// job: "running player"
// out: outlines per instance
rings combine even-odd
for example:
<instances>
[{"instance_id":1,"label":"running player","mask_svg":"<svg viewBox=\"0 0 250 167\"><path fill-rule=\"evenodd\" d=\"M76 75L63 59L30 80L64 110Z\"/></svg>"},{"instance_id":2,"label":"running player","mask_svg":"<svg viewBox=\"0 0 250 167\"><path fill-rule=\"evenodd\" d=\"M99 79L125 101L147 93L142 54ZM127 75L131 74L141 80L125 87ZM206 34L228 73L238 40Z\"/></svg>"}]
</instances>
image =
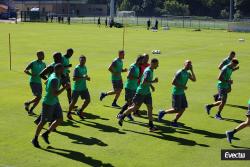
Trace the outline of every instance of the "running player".
<instances>
[{"instance_id":1,"label":"running player","mask_svg":"<svg viewBox=\"0 0 250 167\"><path fill-rule=\"evenodd\" d=\"M68 48L66 53L62 58L62 60L64 68L64 78L62 78L62 85L66 84L66 83L70 84L70 78L69 74L70 72L69 68L72 67L72 64L70 64L69 60L73 55L74 52L72 48ZM67 89L67 94L69 105L71 102L71 88Z\"/></svg>"},{"instance_id":2,"label":"running player","mask_svg":"<svg viewBox=\"0 0 250 167\"><path fill-rule=\"evenodd\" d=\"M233 80L231 80L231 76L234 69L238 66L239 62L238 60L234 58L229 64L223 67L218 78L218 82L217 87L218 88L219 100L212 104L207 104L205 107L207 114L210 115L210 111L213 107L218 106L219 106L219 108L217 113L215 116L216 119L221 120L222 120L221 113L227 100L227 95L229 91L230 87L231 89L231 84L233 84Z\"/></svg>"},{"instance_id":3,"label":"running player","mask_svg":"<svg viewBox=\"0 0 250 167\"><path fill-rule=\"evenodd\" d=\"M183 114L185 110L188 106L188 103L186 98L185 91L188 87L186 85L189 79L194 82L196 81L196 77L194 72L193 69L192 63L190 60L186 60L184 64L184 68L179 70L175 75L175 76L172 82L173 87L172 92L172 109L167 110L165 111L163 110L159 111L158 118L159 121L161 121L164 115L167 114L176 114L176 115L175 119L171 122L171 126L177 127L179 126L177 122L179 119Z\"/></svg>"},{"instance_id":4,"label":"running player","mask_svg":"<svg viewBox=\"0 0 250 167\"><path fill-rule=\"evenodd\" d=\"M140 67L140 72L138 80L138 86L140 84L141 78L146 68L150 66L149 62L148 64L149 59L149 55L145 53L143 55L144 59L143 57L143 62ZM139 117L142 115L140 113L138 109L137 111L133 112L133 115Z\"/></svg>"},{"instance_id":5,"label":"running player","mask_svg":"<svg viewBox=\"0 0 250 167\"><path fill-rule=\"evenodd\" d=\"M249 98L248 105L248 110L246 114L247 118L245 122L242 123L234 129L226 132L227 139L229 143L232 143L232 140L234 136L234 134L243 129L247 127L248 126L250 126L250 100Z\"/></svg>"},{"instance_id":6,"label":"running player","mask_svg":"<svg viewBox=\"0 0 250 167\"><path fill-rule=\"evenodd\" d=\"M36 106L37 106L41 99L42 95L42 86L41 79L39 75L41 71L45 68L46 68L46 64L43 62L44 58L44 52L42 51L38 51L37 54L37 60L36 60L32 62L25 68L24 72L28 75L30 75L30 85L32 92L35 97L35 98L31 100L24 103L25 109L28 113L30 115L34 114L33 111ZM33 106L29 109L30 104L33 104Z\"/></svg>"},{"instance_id":7,"label":"running player","mask_svg":"<svg viewBox=\"0 0 250 167\"><path fill-rule=\"evenodd\" d=\"M77 115L82 119L83 119L83 112L85 108L89 105L90 101L90 95L88 89L87 90L86 80L90 81L90 77L87 74L86 61L86 57L84 56L80 56L79 60L80 64L75 67L73 78L74 83L73 87L72 100L70 104L68 113L67 115L68 119L73 119L71 113L74 108L75 104L76 104L79 97L80 95L81 99L83 99L85 100L81 108L77 111Z\"/></svg>"},{"instance_id":8,"label":"running player","mask_svg":"<svg viewBox=\"0 0 250 167\"><path fill-rule=\"evenodd\" d=\"M145 103L147 107L148 111L149 127L149 131L152 132L156 130L157 130L153 123L153 117L152 113L153 109L151 92L150 89L151 84L156 83L158 82L158 78L155 78L153 81L153 73L155 69L159 66L159 62L158 59L152 59L149 67L145 69L144 73L142 77L141 82L139 86L136 91L136 94L133 99L133 103L124 113L120 115L118 123L121 127L123 124L123 122L124 118L133 112L138 110L142 104L143 103ZM153 90L154 91L154 87L151 87Z\"/></svg>"},{"instance_id":9,"label":"running player","mask_svg":"<svg viewBox=\"0 0 250 167\"><path fill-rule=\"evenodd\" d=\"M49 75L51 75L54 71L54 66L59 63L62 63L62 54L59 52L55 52L53 55L53 60L55 61L48 66L40 73L40 77L44 80L46 81L48 79Z\"/></svg>"},{"instance_id":10,"label":"running player","mask_svg":"<svg viewBox=\"0 0 250 167\"><path fill-rule=\"evenodd\" d=\"M120 115L132 104L132 100L136 93L136 90L138 86L138 80L140 71L139 68L141 65L144 58L144 56L140 55L139 55L136 60L136 62L131 65L129 69L129 71L127 77L127 81L125 85L125 98L126 102L117 116L118 119ZM128 115L128 118L132 121L133 119L131 115L132 114Z\"/></svg>"},{"instance_id":11,"label":"running player","mask_svg":"<svg viewBox=\"0 0 250 167\"><path fill-rule=\"evenodd\" d=\"M121 73L123 72L127 72L127 68L123 69L123 61L125 53L123 50L119 51L119 55L118 58L115 59L109 67L109 71L111 72L112 77L113 90L105 93L103 91L100 96L100 100L102 101L106 96L113 95L115 94L115 97L112 104L113 107L119 107L121 106L117 105L117 101L120 95L123 88L123 84L122 77Z\"/></svg>"},{"instance_id":12,"label":"running player","mask_svg":"<svg viewBox=\"0 0 250 167\"><path fill-rule=\"evenodd\" d=\"M58 97L66 88L70 86L69 84L65 85L64 87L60 89L61 76L63 72L64 69L62 64L56 64L55 67L55 73L52 73L49 77L46 86L46 94L43 100L42 110L41 115L41 119L37 127L34 138L32 139L32 143L34 147L40 148L39 142L38 141L38 137L45 124L49 121L55 120L50 126L48 130L41 135L41 136L47 144L51 144L50 143L48 139L50 132L52 132L63 120L63 116L61 107L59 101Z\"/></svg>"},{"instance_id":13,"label":"running player","mask_svg":"<svg viewBox=\"0 0 250 167\"><path fill-rule=\"evenodd\" d=\"M230 63L232 59L236 57L236 53L233 51L231 51L229 56L222 61L218 67L220 71L221 69L222 71L222 68ZM219 95L218 93L214 95L214 100L217 101L218 101ZM235 67L233 71L235 71L239 69L239 66ZM228 93L232 92L231 91L231 84L230 87L228 91L230 91Z\"/></svg>"}]
</instances>

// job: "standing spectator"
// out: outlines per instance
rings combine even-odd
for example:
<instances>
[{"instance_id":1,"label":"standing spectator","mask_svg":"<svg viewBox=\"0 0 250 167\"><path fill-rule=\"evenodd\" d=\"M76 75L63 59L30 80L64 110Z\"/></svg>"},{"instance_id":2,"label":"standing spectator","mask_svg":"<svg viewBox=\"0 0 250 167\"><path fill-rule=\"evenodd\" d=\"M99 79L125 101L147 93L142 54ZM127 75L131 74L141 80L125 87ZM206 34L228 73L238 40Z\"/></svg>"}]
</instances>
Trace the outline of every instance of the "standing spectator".
<instances>
[{"instance_id":1,"label":"standing spectator","mask_svg":"<svg viewBox=\"0 0 250 167\"><path fill-rule=\"evenodd\" d=\"M147 24L147 30L149 30L151 25L151 21L152 20L148 19Z\"/></svg>"},{"instance_id":2,"label":"standing spectator","mask_svg":"<svg viewBox=\"0 0 250 167\"><path fill-rule=\"evenodd\" d=\"M155 29L158 30L158 20L156 18L155 25Z\"/></svg>"},{"instance_id":3,"label":"standing spectator","mask_svg":"<svg viewBox=\"0 0 250 167\"><path fill-rule=\"evenodd\" d=\"M106 16L105 23L105 27L109 26L108 25L108 21Z\"/></svg>"},{"instance_id":4,"label":"standing spectator","mask_svg":"<svg viewBox=\"0 0 250 167\"><path fill-rule=\"evenodd\" d=\"M98 21L98 23L97 24L99 28L101 25L101 21L99 16Z\"/></svg>"}]
</instances>

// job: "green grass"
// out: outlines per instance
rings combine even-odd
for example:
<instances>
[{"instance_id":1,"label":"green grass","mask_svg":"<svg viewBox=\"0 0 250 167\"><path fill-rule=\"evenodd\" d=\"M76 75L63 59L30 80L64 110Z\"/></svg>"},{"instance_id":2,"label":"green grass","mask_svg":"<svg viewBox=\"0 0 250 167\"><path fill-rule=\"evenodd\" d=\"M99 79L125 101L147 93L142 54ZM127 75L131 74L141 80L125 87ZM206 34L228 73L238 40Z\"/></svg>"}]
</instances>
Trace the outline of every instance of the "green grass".
<instances>
[{"instance_id":1,"label":"green grass","mask_svg":"<svg viewBox=\"0 0 250 167\"><path fill-rule=\"evenodd\" d=\"M101 165L150 167L157 166L250 166L248 161L220 161L220 149L230 149L235 148L228 144L224 135L225 131L238 125L239 120L245 120L245 110L226 106L223 112L223 116L232 120L226 121L218 121L206 115L204 111L204 104L212 102L212 96L216 91L216 79L219 73L217 65L231 50L235 50L240 61L240 70L233 74L234 83L233 90L229 95L228 104L246 106L249 98L250 86L249 67L250 55L249 46L250 34L240 33L229 33L225 31L218 31L206 30L199 32L194 32L190 29L173 29L169 31L160 31L156 33L139 28L128 28L126 32L125 45L126 55L124 63L127 68L134 61L137 55L145 52L150 54L153 49L160 49L163 54L156 56L150 56L159 58L161 64L154 74L159 78L159 83L155 85L156 91L153 95L154 112L156 115L159 109L171 107L171 81L175 72L182 67L184 60L188 59L192 60L197 79L196 83L188 83L187 97L189 102L189 108L180 120L187 128L174 129L168 126L168 122L173 119L174 115L167 115L163 123L155 123L162 130L158 133L149 133L146 126L147 118L136 118L136 123L125 122L121 129L117 124L116 115L118 110L103 106L111 104L113 97L106 98L102 103L98 99L100 91L111 89L110 76L107 67L116 56L122 45L122 29L112 29L98 28L94 25L76 25L40 24L0 24L0 72L0 92L0 135L0 166L16 166L20 167L35 166L101 166ZM47 145L40 139L40 143L44 149L34 149L30 143L36 127L33 122L34 118L27 115L23 108L23 102L32 97L28 82L28 77L22 72L26 65L35 58L35 51L42 49L46 54L45 60L47 64L52 62L52 54L55 50L64 52L69 47L74 48L75 54L71 61L73 65L77 64L79 54L87 55L87 67L92 80L88 85L91 94L92 102L86 110L89 119L82 121L75 117L77 121L69 122L66 118L63 126L58 127L59 133L54 133L50 135L51 145L56 149L46 149ZM246 129L236 135L240 140L234 140L234 147L249 148L250 129ZM8 41L8 33L11 33L12 41L13 71L9 72ZM68 108L65 92L60 97L61 104L64 110ZM118 101L120 105L124 103L124 93ZM243 43L237 42L240 37L247 40ZM40 113L41 103L35 112ZM217 110L212 110L213 116Z\"/></svg>"}]
</instances>

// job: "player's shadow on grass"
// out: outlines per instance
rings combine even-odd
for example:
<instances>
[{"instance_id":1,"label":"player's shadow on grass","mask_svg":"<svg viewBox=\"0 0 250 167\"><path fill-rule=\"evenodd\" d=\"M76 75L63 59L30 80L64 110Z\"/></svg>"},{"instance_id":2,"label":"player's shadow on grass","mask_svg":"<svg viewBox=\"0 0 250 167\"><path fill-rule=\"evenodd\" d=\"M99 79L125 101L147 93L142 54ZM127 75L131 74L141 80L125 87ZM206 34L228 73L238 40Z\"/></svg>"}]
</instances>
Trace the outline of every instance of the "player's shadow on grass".
<instances>
[{"instance_id":1,"label":"player's shadow on grass","mask_svg":"<svg viewBox=\"0 0 250 167\"><path fill-rule=\"evenodd\" d=\"M98 166L109 167L113 167L113 165L109 163L104 163L100 160L94 159L91 157L87 156L84 154L80 152L71 150L56 148L50 146L46 148L48 149L41 149L47 152L53 153L64 157L76 161L80 162L84 164L88 164L90 166Z\"/></svg>"},{"instance_id":2,"label":"player's shadow on grass","mask_svg":"<svg viewBox=\"0 0 250 167\"><path fill-rule=\"evenodd\" d=\"M70 120L66 120L68 121L63 121L63 123L59 126L70 126L73 127L78 128L81 126L76 125L76 123Z\"/></svg>"},{"instance_id":3,"label":"player's shadow on grass","mask_svg":"<svg viewBox=\"0 0 250 167\"><path fill-rule=\"evenodd\" d=\"M250 147L245 147L233 145L230 145L234 148L241 149L249 149L250 151Z\"/></svg>"},{"instance_id":4,"label":"player's shadow on grass","mask_svg":"<svg viewBox=\"0 0 250 167\"><path fill-rule=\"evenodd\" d=\"M213 138L221 139L226 138L225 134L216 133L204 130L192 128L192 127L187 126L183 123L177 123L181 126L178 128L176 128L175 132L177 132L183 134L187 134L194 133L198 134L203 135L206 137ZM167 120L163 120L159 123L162 123L168 126L170 126L171 122ZM237 138L233 138L237 140L239 139ZM164 128L159 128L160 130ZM143 117L141 118L145 118L147 117ZM235 119L234 121L236 121ZM157 127L159 127L158 125ZM162 131L164 131L163 129Z\"/></svg>"},{"instance_id":5,"label":"player's shadow on grass","mask_svg":"<svg viewBox=\"0 0 250 167\"><path fill-rule=\"evenodd\" d=\"M105 107L115 109L120 110L122 108L120 107L115 107L107 105L102 105Z\"/></svg>"},{"instance_id":6,"label":"player's shadow on grass","mask_svg":"<svg viewBox=\"0 0 250 167\"><path fill-rule=\"evenodd\" d=\"M165 133L160 132L152 133L148 134L148 133L139 132L131 130L125 130L125 131L134 133L148 136L153 137L164 140L169 141L171 141L179 143L181 145L190 146L194 146L198 145L196 146L207 147L211 147L208 145L204 144L200 144L192 140L187 139L183 138L181 138L165 134Z\"/></svg>"},{"instance_id":7,"label":"player's shadow on grass","mask_svg":"<svg viewBox=\"0 0 250 167\"><path fill-rule=\"evenodd\" d=\"M60 134L64 136L66 136L70 139L73 140L72 143L77 144L93 145L104 146L108 146L107 144L100 140L96 138L91 137L89 138L84 137L79 135L67 132L61 132L57 131L56 133Z\"/></svg>"},{"instance_id":8,"label":"player's shadow on grass","mask_svg":"<svg viewBox=\"0 0 250 167\"><path fill-rule=\"evenodd\" d=\"M112 126L107 125L95 122L85 120L81 121L79 121L75 120L75 122L82 124L86 126L92 127L93 128L98 129L103 132L111 133L126 134L125 132L121 132L119 129Z\"/></svg>"},{"instance_id":9,"label":"player's shadow on grass","mask_svg":"<svg viewBox=\"0 0 250 167\"><path fill-rule=\"evenodd\" d=\"M220 121L225 121L238 123L239 124L245 121L229 118L224 118ZM214 119L214 117L211 116L209 117Z\"/></svg>"},{"instance_id":10,"label":"player's shadow on grass","mask_svg":"<svg viewBox=\"0 0 250 167\"><path fill-rule=\"evenodd\" d=\"M91 113L84 112L84 118L87 119L91 119L96 120L94 119L106 120L110 120L108 118L104 118L98 115L95 115ZM72 112L72 115L76 116L77 117L78 117L75 112ZM62 111L66 113L69 111Z\"/></svg>"},{"instance_id":11,"label":"player's shadow on grass","mask_svg":"<svg viewBox=\"0 0 250 167\"><path fill-rule=\"evenodd\" d=\"M226 106L233 107L233 108L237 108L245 110L248 110L248 107L246 106L237 105L231 104L226 104Z\"/></svg>"}]
</instances>

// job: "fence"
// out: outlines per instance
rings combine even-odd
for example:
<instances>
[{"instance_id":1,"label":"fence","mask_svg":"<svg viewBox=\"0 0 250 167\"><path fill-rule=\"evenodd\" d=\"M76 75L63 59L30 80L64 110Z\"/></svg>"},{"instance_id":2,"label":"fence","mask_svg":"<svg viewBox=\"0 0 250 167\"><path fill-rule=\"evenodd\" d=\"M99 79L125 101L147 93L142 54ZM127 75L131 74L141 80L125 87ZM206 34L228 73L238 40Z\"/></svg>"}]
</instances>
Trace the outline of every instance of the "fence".
<instances>
[{"instance_id":1,"label":"fence","mask_svg":"<svg viewBox=\"0 0 250 167\"><path fill-rule=\"evenodd\" d=\"M199 29L218 29L227 30L230 22L227 20L219 19L215 19L207 17L203 17L183 16L167 16L163 17L115 17L113 21L124 24L127 26L142 26L146 27L147 22L150 18L151 22L151 26L154 26L156 20L158 20L159 26L159 27L163 27L167 26L172 27L186 28ZM99 17L71 17L71 24L97 24L98 20ZM105 22L106 18L108 23L110 22L108 15L107 17L100 17L101 23L101 24L105 24ZM54 22L58 21L57 20L55 15L54 18ZM44 19L41 19L41 22L44 22ZM249 22L249 20L246 21ZM24 20L26 19L21 19Z\"/></svg>"}]
</instances>

